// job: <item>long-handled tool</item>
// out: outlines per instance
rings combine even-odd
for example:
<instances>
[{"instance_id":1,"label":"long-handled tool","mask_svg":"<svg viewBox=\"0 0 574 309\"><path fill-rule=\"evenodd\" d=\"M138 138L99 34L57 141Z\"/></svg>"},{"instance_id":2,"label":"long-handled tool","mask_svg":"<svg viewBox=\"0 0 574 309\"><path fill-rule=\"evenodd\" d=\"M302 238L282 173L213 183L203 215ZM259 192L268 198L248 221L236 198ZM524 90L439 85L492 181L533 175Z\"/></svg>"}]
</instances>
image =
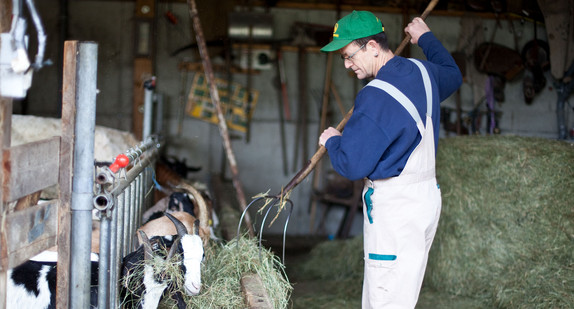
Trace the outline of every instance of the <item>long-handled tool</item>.
<instances>
[{"instance_id":1,"label":"long-handled tool","mask_svg":"<svg viewBox=\"0 0 574 309\"><path fill-rule=\"evenodd\" d=\"M317 164L326 152L326 148L324 146L320 146L316 152L306 164L277 195L268 195L265 193L258 195L246 208L240 220L240 224L248 209L257 202L261 200L265 201L264 205L259 209L264 210L267 206L271 207L278 206L277 214L271 223L276 219L281 211L289 201L289 197L293 189L307 177ZM342 131L353 113L353 108L351 108L339 123L336 128L338 131ZM399 55L410 41L411 37L408 33L396 50L394 54ZM434 8L438 2L438 0L432 0L420 17L424 20ZM268 210L265 217L267 217L269 210ZM264 222L262 222L262 226L266 223Z\"/></svg>"},{"instance_id":2,"label":"long-handled tool","mask_svg":"<svg viewBox=\"0 0 574 309\"><path fill-rule=\"evenodd\" d=\"M197 10L196 4L194 0L188 0L189 12L193 22L193 28L195 32L200 54L208 83L212 102L216 108L218 119L218 125L232 174L232 181L236 191L239 205L242 210L247 210L244 192L239 178L239 174L236 163L235 156L232 149L226 122L220 103L220 101L211 63L204 38L202 29ZM244 212L246 224L250 235L253 237L254 233L249 215Z\"/></svg>"}]
</instances>

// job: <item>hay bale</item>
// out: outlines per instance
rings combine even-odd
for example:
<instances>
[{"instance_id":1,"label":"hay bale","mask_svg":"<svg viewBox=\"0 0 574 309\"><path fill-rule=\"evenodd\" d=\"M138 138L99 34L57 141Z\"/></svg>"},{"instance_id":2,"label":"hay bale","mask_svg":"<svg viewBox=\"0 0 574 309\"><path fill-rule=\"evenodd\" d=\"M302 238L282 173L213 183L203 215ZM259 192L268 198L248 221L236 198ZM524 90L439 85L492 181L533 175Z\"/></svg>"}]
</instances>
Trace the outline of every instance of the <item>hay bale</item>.
<instances>
[{"instance_id":1,"label":"hay bale","mask_svg":"<svg viewBox=\"0 0 574 309\"><path fill-rule=\"evenodd\" d=\"M574 308L574 194L574 145L563 142L536 138L493 136L489 137L461 137L442 139L437 155L437 176L442 189L443 203L442 216L431 252L425 280L425 284L434 289L447 292L451 294L478 298L487 307L512 308Z\"/></svg>"}]
</instances>

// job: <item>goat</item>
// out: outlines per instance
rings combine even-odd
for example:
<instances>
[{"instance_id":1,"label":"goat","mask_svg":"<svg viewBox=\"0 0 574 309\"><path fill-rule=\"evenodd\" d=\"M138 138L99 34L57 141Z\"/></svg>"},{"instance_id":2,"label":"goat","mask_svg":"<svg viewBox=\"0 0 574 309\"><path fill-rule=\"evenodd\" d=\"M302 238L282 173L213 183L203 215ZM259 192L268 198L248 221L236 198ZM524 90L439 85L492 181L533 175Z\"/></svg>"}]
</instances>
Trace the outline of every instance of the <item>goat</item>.
<instances>
[{"instance_id":1,"label":"goat","mask_svg":"<svg viewBox=\"0 0 574 309\"><path fill-rule=\"evenodd\" d=\"M164 164L157 164L156 169L156 180L163 188L170 188L165 191L177 191L186 193L189 199L191 199L194 205L194 214L200 221L199 234L206 244L212 233L210 226L212 222L210 217L213 212L211 208L211 200L208 194L203 190L204 195L197 189L191 183L184 179ZM151 211L157 211L157 208L152 207L153 210L144 214L144 219L151 216ZM167 212L168 203L164 203L164 211ZM184 210L182 207L180 211Z\"/></svg>"},{"instance_id":2,"label":"goat","mask_svg":"<svg viewBox=\"0 0 574 309\"><path fill-rule=\"evenodd\" d=\"M176 235L178 232L175 225L172 224L172 220L167 214L174 217L184 225L187 231L195 231L199 224L195 217L187 212L183 211L178 211L174 212L168 212L162 213L162 216L155 219L151 220L142 226L138 230L142 231L146 234L149 239L155 236L159 236ZM138 233L138 241L139 245L144 244L141 234Z\"/></svg>"},{"instance_id":3,"label":"goat","mask_svg":"<svg viewBox=\"0 0 574 309\"><path fill-rule=\"evenodd\" d=\"M8 278L6 293L7 298L6 303L6 308L25 308L56 309L56 295L57 253L45 251L44 253L38 255L7 272ZM92 254L91 271L90 308L97 308L98 263L97 254Z\"/></svg>"},{"instance_id":4,"label":"goat","mask_svg":"<svg viewBox=\"0 0 574 309\"><path fill-rule=\"evenodd\" d=\"M161 199L157 202L142 215L142 221L145 223L163 216L166 211L171 213L179 211L183 211L187 212L193 216L196 216L194 209L194 205L188 194L183 192L174 192L167 196Z\"/></svg>"},{"instance_id":5,"label":"goat","mask_svg":"<svg viewBox=\"0 0 574 309\"><path fill-rule=\"evenodd\" d=\"M194 224L194 234L189 234L187 229L183 223L167 212L167 217L172 221L177 233L176 235L154 236L149 238L143 230L138 230L141 237L142 243L138 249L124 257L122 271L124 281L121 292L127 306L137 305L139 309L156 308L168 287L174 283L168 278L168 274L155 274L153 268L148 262L153 258L157 257L161 247L170 248L166 258L166 262L173 258L177 258L184 278L184 290L187 295L197 295L201 287L201 263L203 259L203 243L198 234L199 223L197 219ZM179 308L185 308L185 302L180 292L176 292L172 297L176 300ZM140 285L130 289L132 279ZM143 273L143 276L133 275ZM143 282L143 286L138 283Z\"/></svg>"}]
</instances>

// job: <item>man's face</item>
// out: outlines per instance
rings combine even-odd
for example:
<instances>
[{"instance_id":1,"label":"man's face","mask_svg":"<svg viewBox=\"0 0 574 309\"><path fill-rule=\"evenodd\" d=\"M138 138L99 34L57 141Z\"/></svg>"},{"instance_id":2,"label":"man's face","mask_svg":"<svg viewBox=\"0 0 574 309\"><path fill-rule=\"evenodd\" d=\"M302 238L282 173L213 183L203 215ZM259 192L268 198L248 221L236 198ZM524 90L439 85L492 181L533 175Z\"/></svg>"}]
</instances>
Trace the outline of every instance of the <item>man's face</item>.
<instances>
[{"instance_id":1,"label":"man's face","mask_svg":"<svg viewBox=\"0 0 574 309\"><path fill-rule=\"evenodd\" d=\"M341 56L344 62L345 68L350 69L356 74L358 79L364 79L373 76L372 70L369 68L373 65L372 60L367 51L368 45L364 45L360 46L353 42L342 48L340 51Z\"/></svg>"}]
</instances>

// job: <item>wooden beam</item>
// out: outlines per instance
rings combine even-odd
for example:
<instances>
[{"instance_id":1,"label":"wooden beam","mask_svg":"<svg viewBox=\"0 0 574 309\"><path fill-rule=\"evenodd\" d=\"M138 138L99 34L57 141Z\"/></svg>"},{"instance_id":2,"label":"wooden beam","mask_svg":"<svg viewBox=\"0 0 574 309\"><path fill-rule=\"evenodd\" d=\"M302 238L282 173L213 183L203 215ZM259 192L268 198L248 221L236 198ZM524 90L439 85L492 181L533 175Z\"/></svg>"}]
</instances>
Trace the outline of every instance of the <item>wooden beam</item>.
<instances>
[{"instance_id":1,"label":"wooden beam","mask_svg":"<svg viewBox=\"0 0 574 309\"><path fill-rule=\"evenodd\" d=\"M248 273L243 275L241 279L241 287L244 298L248 309L271 309L273 308L269 299L269 297L265 287L263 284L259 275L254 273Z\"/></svg>"},{"instance_id":2,"label":"wooden beam","mask_svg":"<svg viewBox=\"0 0 574 309\"><path fill-rule=\"evenodd\" d=\"M60 146L60 160L59 181L60 193L59 197L60 201L60 205L58 213L58 234L57 238L58 252L57 284L56 295L56 308L69 308L69 280L70 256L71 210L70 212L71 204L72 180L75 126L76 104L76 78L77 56L79 52L78 41L65 41L64 46L63 71L62 96L62 128Z\"/></svg>"},{"instance_id":3,"label":"wooden beam","mask_svg":"<svg viewBox=\"0 0 574 309\"><path fill-rule=\"evenodd\" d=\"M59 157L60 137L54 137L49 139L33 142L9 148L3 151L3 165L4 169L3 182L3 202L9 202L14 201L20 198L51 186L58 184Z\"/></svg>"},{"instance_id":4,"label":"wooden beam","mask_svg":"<svg viewBox=\"0 0 574 309\"><path fill-rule=\"evenodd\" d=\"M10 146L12 105L12 99L8 98L0 97L0 152L4 148ZM10 32L12 16L12 0L0 0L0 33ZM5 308L6 302L7 274L6 269L3 264L0 264L0 308ZM5 221L6 210L3 202L2 190L0 190L0 224ZM7 256L7 249L5 245L2 245L6 239L3 233L0 233L0 256ZM3 179L3 167L0 167L0 179ZM0 44L8 44L8 42L0 42Z\"/></svg>"},{"instance_id":5,"label":"wooden beam","mask_svg":"<svg viewBox=\"0 0 574 309\"><path fill-rule=\"evenodd\" d=\"M203 64L200 62L188 62L184 61L179 63L178 68L181 71L204 72ZM226 72L230 68L224 65L213 65L213 72ZM240 68L233 66L231 69L232 73L247 74L249 70ZM252 69L250 74L255 74L257 75L261 73L261 71Z\"/></svg>"}]
</instances>

